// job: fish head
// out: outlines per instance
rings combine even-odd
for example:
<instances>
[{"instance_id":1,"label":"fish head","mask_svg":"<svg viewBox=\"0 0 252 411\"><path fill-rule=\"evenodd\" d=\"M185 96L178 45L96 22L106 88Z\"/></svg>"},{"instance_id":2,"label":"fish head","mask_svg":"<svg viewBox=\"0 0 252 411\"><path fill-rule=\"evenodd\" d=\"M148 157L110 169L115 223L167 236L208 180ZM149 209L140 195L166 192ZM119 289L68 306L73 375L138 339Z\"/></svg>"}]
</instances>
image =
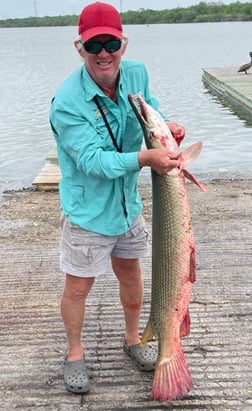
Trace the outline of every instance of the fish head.
<instances>
[{"instance_id":1,"label":"fish head","mask_svg":"<svg viewBox=\"0 0 252 411\"><path fill-rule=\"evenodd\" d=\"M144 134L145 141L147 148L166 148L172 152L178 152L178 147L177 143L172 134L166 122L156 110L143 100L142 95L128 95L129 101L142 127Z\"/></svg>"},{"instance_id":2,"label":"fish head","mask_svg":"<svg viewBox=\"0 0 252 411\"><path fill-rule=\"evenodd\" d=\"M153 148L166 148L169 152L173 154L173 158L177 158L179 162L179 166L168 172L168 174L177 175L183 173L186 178L187 178L200 187L203 191L207 191L207 187L196 179L186 168L200 153L202 148L202 143L200 142L195 143L182 152L179 152L178 145L167 124L160 114L144 101L140 95L129 94L128 97L129 102L142 128L144 135L146 145L148 149Z\"/></svg>"}]
</instances>

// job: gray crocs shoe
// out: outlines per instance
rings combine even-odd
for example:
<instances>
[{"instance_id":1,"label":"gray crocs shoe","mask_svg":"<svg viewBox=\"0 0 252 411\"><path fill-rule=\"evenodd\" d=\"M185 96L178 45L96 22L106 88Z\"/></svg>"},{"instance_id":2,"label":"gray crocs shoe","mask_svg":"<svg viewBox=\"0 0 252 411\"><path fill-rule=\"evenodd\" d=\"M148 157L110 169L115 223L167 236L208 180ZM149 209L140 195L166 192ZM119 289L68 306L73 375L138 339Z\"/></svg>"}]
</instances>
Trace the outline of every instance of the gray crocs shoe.
<instances>
[{"instance_id":1,"label":"gray crocs shoe","mask_svg":"<svg viewBox=\"0 0 252 411\"><path fill-rule=\"evenodd\" d=\"M140 344L136 344L129 347L124 337L123 345L123 349L126 354L131 357L133 361L141 371L151 371L155 369L155 365L157 360L157 351L154 347L149 345L141 346Z\"/></svg>"},{"instance_id":2,"label":"gray crocs shoe","mask_svg":"<svg viewBox=\"0 0 252 411\"><path fill-rule=\"evenodd\" d=\"M71 392L80 394L88 392L90 388L90 383L88 374L84 358L79 360L72 361L68 361L65 354L64 363L64 382L67 390Z\"/></svg>"}]
</instances>

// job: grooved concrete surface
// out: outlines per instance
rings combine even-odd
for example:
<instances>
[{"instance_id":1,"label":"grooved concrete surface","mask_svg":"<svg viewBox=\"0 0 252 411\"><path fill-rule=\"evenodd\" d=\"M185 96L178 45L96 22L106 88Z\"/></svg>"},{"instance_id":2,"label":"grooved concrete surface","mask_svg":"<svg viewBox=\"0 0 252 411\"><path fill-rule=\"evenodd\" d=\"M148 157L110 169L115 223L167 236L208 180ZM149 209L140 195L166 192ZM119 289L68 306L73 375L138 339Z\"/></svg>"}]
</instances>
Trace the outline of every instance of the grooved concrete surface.
<instances>
[{"instance_id":1,"label":"grooved concrete surface","mask_svg":"<svg viewBox=\"0 0 252 411\"><path fill-rule=\"evenodd\" d=\"M192 323L191 333L184 341L184 349L195 386L185 398L168 404L150 401L152 374L140 372L122 351L122 338L124 330L123 316L118 296L117 282L111 271L95 283L88 302L85 331L83 338L86 348L86 355L92 383L89 395L73 395L65 390L62 378L62 361L65 348L65 335L59 313L59 301L64 279L58 268L59 216L58 192L16 191L6 192L0 205L0 342L1 349L0 410L72 411L83 410L91 411L132 410L171 410L190 411L203 410L228 411L252 411L251 315L252 311L251 288L252 254L252 180L228 181L211 181L208 194L202 193L195 187L188 185L197 249L198 272L190 308ZM147 321L150 299L151 256L142 262L145 285L144 300L140 332ZM144 213L150 229L151 200L150 187L140 187L145 208Z\"/></svg>"}]
</instances>

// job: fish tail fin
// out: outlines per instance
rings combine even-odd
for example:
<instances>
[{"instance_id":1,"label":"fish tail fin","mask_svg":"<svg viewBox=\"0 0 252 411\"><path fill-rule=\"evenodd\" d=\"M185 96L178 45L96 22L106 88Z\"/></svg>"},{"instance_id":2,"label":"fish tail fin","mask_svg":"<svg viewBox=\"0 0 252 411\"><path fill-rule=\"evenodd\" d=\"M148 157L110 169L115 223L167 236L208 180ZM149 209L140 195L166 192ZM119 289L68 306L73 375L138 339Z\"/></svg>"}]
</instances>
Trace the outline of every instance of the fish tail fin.
<instances>
[{"instance_id":1,"label":"fish tail fin","mask_svg":"<svg viewBox=\"0 0 252 411\"><path fill-rule=\"evenodd\" d=\"M178 350L172 357L161 360L157 365L155 370L153 383L152 388L152 400L168 401L172 401L183 397L187 393L189 392L192 387L192 379L188 368L186 363L184 354L182 350Z\"/></svg>"},{"instance_id":2,"label":"fish tail fin","mask_svg":"<svg viewBox=\"0 0 252 411\"><path fill-rule=\"evenodd\" d=\"M146 326L142 335L141 342L141 346L144 346L148 341L152 340L155 336L149 319L148 322Z\"/></svg>"},{"instance_id":3,"label":"fish tail fin","mask_svg":"<svg viewBox=\"0 0 252 411\"><path fill-rule=\"evenodd\" d=\"M190 332L190 329L191 323L189 309L187 309L186 313L182 322L180 326L180 338L188 336Z\"/></svg>"}]
</instances>

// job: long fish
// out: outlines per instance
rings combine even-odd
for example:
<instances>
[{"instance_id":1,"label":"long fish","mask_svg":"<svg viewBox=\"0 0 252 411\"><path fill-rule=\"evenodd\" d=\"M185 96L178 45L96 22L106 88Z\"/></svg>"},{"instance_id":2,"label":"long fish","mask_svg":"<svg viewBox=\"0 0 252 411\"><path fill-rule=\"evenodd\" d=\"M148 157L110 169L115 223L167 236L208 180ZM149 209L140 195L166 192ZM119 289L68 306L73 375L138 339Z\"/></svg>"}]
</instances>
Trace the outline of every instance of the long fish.
<instances>
[{"instance_id":1,"label":"long fish","mask_svg":"<svg viewBox=\"0 0 252 411\"><path fill-rule=\"evenodd\" d=\"M142 128L147 148L168 148L172 153L177 153L180 165L164 175L159 175L151 169L152 181L152 282L150 315L142 337L142 346L154 338L158 338L158 358L155 368L152 389L152 400L172 401L183 397L192 387L192 378L187 365L181 342L181 338L188 335L190 331L190 322L189 307L192 285L196 278L196 269L195 246L186 187L185 178L189 179L200 187L203 191L207 191L207 187L196 179L185 167L198 156L203 145L199 141L181 152L167 125L158 112L145 102L140 95L129 95L128 99Z\"/></svg>"}]
</instances>

